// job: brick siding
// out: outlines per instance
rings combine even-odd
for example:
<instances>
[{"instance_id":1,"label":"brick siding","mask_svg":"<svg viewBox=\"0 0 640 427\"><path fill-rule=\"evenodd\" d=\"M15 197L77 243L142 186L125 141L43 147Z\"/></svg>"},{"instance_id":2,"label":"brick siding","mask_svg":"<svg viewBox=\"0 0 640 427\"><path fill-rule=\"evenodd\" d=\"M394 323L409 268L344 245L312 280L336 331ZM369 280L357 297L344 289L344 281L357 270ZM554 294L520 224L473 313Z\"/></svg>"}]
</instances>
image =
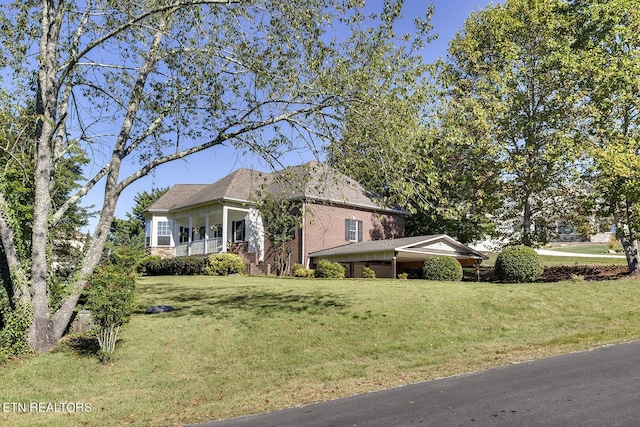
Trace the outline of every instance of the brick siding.
<instances>
[{"instance_id":1,"label":"brick siding","mask_svg":"<svg viewBox=\"0 0 640 427\"><path fill-rule=\"evenodd\" d=\"M318 203L308 204L304 228L305 238L305 256L310 253L321 250L349 244L350 242L345 239L345 219L354 219L362 222L362 241L369 241L404 237L405 216L401 214L383 213L351 207L331 205Z\"/></svg>"}]
</instances>

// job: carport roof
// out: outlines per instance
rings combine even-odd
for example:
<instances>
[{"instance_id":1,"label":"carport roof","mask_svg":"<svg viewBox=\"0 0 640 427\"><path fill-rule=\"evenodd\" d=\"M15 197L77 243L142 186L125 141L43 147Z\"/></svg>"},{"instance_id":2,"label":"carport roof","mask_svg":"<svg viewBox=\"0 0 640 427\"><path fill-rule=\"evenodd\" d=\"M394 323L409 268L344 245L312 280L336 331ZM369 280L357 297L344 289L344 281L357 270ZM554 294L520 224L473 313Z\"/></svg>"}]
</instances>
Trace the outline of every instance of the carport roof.
<instances>
[{"instance_id":1,"label":"carport roof","mask_svg":"<svg viewBox=\"0 0 640 427\"><path fill-rule=\"evenodd\" d=\"M349 244L319 251L309 254L310 257L317 258L327 257L333 259L345 258L356 255L360 257L375 253L379 256L385 252L385 259L389 259L395 256L400 260L408 261L427 258L426 256L439 254L451 256L461 259L487 259L486 256L459 242L444 233L437 235L419 236L393 239L369 241Z\"/></svg>"}]
</instances>

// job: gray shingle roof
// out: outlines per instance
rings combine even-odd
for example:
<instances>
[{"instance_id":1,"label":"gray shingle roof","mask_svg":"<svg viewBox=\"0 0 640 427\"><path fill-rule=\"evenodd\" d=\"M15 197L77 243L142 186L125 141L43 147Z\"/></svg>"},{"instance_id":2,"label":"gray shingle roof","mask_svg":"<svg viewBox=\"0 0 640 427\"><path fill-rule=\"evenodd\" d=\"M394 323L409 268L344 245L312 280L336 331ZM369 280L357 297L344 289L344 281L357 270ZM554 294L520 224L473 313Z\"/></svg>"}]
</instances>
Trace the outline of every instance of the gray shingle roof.
<instances>
[{"instance_id":1,"label":"gray shingle roof","mask_svg":"<svg viewBox=\"0 0 640 427\"><path fill-rule=\"evenodd\" d=\"M425 241L436 239L445 235L429 235L425 236L418 236L392 239L368 241L364 242L352 243L311 253L308 255L316 257L331 255L338 255L356 253L360 253L386 251L392 250L409 245L416 244Z\"/></svg>"},{"instance_id":2,"label":"gray shingle roof","mask_svg":"<svg viewBox=\"0 0 640 427\"><path fill-rule=\"evenodd\" d=\"M181 204L186 199L202 190L208 186L207 184L178 184L173 186L162 196L148 207L146 211L167 211L173 209Z\"/></svg>"},{"instance_id":3,"label":"gray shingle roof","mask_svg":"<svg viewBox=\"0 0 640 427\"><path fill-rule=\"evenodd\" d=\"M419 253L421 252L427 254L437 252L437 249L429 245L440 242L444 242L456 250L458 254L474 258L482 259L486 259L486 256L459 242L445 234L439 234L437 235L427 235L392 239L368 241L348 244L315 252L308 255L312 257L316 258L324 256L336 256L352 254L361 254L378 252L397 251ZM413 245L419 245L423 243L428 246L422 247Z\"/></svg>"},{"instance_id":4,"label":"gray shingle roof","mask_svg":"<svg viewBox=\"0 0 640 427\"><path fill-rule=\"evenodd\" d=\"M367 191L356 181L322 163L313 161L302 165L288 168L274 173L270 193L284 195L290 199L312 199L376 209L380 209L381 205L376 199L376 195Z\"/></svg>"},{"instance_id":5,"label":"gray shingle roof","mask_svg":"<svg viewBox=\"0 0 640 427\"><path fill-rule=\"evenodd\" d=\"M276 196L283 196L289 199L311 199L356 206L378 210L382 208L373 194L366 192L362 186L355 181L321 163L313 161L305 164L270 173L246 169L239 169L212 184L177 184L147 209L150 212L182 209L212 202L218 200L232 200L248 202L254 201L266 193Z\"/></svg>"}]
</instances>

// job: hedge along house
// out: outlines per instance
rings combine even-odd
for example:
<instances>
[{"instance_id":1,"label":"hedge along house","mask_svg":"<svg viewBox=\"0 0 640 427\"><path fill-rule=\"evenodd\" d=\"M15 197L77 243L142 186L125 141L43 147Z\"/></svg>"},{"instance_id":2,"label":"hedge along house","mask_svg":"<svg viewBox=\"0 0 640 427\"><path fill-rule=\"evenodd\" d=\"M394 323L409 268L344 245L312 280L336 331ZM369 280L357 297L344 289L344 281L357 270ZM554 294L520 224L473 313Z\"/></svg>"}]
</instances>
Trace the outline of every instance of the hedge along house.
<instances>
[{"instance_id":1,"label":"hedge along house","mask_svg":"<svg viewBox=\"0 0 640 427\"><path fill-rule=\"evenodd\" d=\"M454 257L460 262L463 267L478 267L481 261L488 258L484 255L446 235L441 235L409 237L356 243L318 251L309 254L311 266L315 266L322 259L340 263L347 268L347 277L362 277L362 269L366 266L375 271L376 277L395 278L400 273L422 267L426 258L436 255L442 255Z\"/></svg>"},{"instance_id":2,"label":"hedge along house","mask_svg":"<svg viewBox=\"0 0 640 427\"><path fill-rule=\"evenodd\" d=\"M266 237L263 222L255 203L263 196L280 197L299 203L295 213L299 219L301 226L293 232L292 239L287 244L287 251L291 263L300 263L308 266L310 253L347 244L404 237L404 221L409 212L394 208L383 207L355 181L318 162L310 162L302 165L268 173L247 169L239 169L212 184L179 184L172 187L145 211L146 245L152 254L166 257L200 255L231 251L243 256L249 272L255 274L269 274L273 265L275 253L273 246Z\"/></svg>"}]
</instances>

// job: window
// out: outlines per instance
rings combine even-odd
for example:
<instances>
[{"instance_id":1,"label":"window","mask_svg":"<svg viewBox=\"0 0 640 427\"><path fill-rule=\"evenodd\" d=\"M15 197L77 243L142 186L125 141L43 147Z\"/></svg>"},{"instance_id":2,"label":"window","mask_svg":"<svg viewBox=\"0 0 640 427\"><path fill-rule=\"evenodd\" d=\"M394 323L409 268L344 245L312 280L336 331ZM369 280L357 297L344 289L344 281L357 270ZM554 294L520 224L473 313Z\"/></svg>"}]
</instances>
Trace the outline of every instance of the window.
<instances>
[{"instance_id":1,"label":"window","mask_svg":"<svg viewBox=\"0 0 640 427\"><path fill-rule=\"evenodd\" d=\"M210 226L211 231L209 235L210 238L218 238L222 237L222 224L216 224Z\"/></svg>"},{"instance_id":2,"label":"window","mask_svg":"<svg viewBox=\"0 0 640 427\"><path fill-rule=\"evenodd\" d=\"M205 238L205 227L203 226L196 229L197 228L193 228L193 233L192 240L195 241L200 240L204 240Z\"/></svg>"},{"instance_id":3,"label":"window","mask_svg":"<svg viewBox=\"0 0 640 427\"><path fill-rule=\"evenodd\" d=\"M362 221L357 220L353 219L345 219L345 240L352 242L362 242Z\"/></svg>"},{"instance_id":4,"label":"window","mask_svg":"<svg viewBox=\"0 0 640 427\"><path fill-rule=\"evenodd\" d=\"M179 226L179 233L178 237L179 239L179 243L185 243L189 241L189 231L188 227Z\"/></svg>"},{"instance_id":5,"label":"window","mask_svg":"<svg viewBox=\"0 0 640 427\"><path fill-rule=\"evenodd\" d=\"M171 232L169 226L169 221L159 221L158 223L157 242L158 246L169 246L171 243Z\"/></svg>"},{"instance_id":6,"label":"window","mask_svg":"<svg viewBox=\"0 0 640 427\"><path fill-rule=\"evenodd\" d=\"M245 241L245 220L240 220L242 221L232 221L233 242L236 242Z\"/></svg>"}]
</instances>

